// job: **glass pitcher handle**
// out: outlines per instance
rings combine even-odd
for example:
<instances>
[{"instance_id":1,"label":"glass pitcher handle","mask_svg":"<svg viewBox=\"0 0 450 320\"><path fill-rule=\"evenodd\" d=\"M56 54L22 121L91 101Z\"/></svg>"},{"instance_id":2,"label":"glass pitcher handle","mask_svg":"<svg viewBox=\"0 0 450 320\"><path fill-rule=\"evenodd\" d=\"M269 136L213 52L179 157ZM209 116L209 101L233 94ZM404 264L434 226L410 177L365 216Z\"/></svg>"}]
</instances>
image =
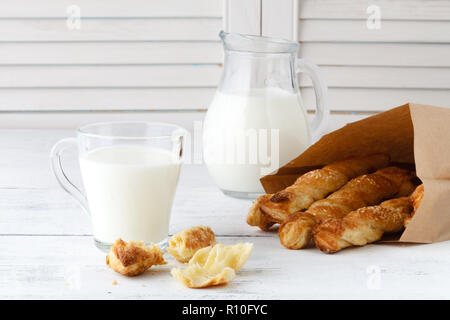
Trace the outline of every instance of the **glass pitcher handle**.
<instances>
[{"instance_id":1,"label":"glass pitcher handle","mask_svg":"<svg viewBox=\"0 0 450 320\"><path fill-rule=\"evenodd\" d=\"M316 101L316 114L311 124L311 130L312 142L317 141L324 132L328 125L330 112L327 99L327 86L324 80L320 70L318 66L311 62L305 59L297 59L297 68L296 73L303 72L311 78L313 85L315 93Z\"/></svg>"},{"instance_id":2,"label":"glass pitcher handle","mask_svg":"<svg viewBox=\"0 0 450 320\"><path fill-rule=\"evenodd\" d=\"M89 215L88 204L86 196L82 192L82 191L69 180L62 166L61 157L62 153L69 147L77 146L77 140L74 138L66 138L57 142L53 147L50 153L51 165L52 171L56 178L60 186L69 194L77 200L83 209L85 213Z\"/></svg>"}]
</instances>

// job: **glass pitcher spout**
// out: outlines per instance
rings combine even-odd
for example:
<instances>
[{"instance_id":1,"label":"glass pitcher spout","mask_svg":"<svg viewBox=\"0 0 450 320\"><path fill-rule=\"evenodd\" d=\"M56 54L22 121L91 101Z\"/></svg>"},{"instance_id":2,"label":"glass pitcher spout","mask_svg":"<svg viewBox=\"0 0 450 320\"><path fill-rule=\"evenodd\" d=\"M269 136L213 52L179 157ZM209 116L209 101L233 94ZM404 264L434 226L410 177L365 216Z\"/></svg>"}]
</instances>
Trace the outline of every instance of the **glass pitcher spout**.
<instances>
[{"instance_id":1,"label":"glass pitcher spout","mask_svg":"<svg viewBox=\"0 0 450 320\"><path fill-rule=\"evenodd\" d=\"M224 50L224 67L218 90L222 92L233 93L254 89L277 88L296 94L298 93L298 88L295 62L298 49L298 44L294 42L286 40L273 38L239 34L235 33L228 33L221 31L219 35L223 42Z\"/></svg>"},{"instance_id":2,"label":"glass pitcher spout","mask_svg":"<svg viewBox=\"0 0 450 320\"><path fill-rule=\"evenodd\" d=\"M327 97L327 87L320 69L313 63L305 59L297 59L299 44L294 41L278 38L231 33L220 31L219 36L223 42L224 52L224 70L217 90L224 93L233 93L257 89L278 89L298 96L300 107L304 109L300 94L297 73L303 73L309 76L315 93L316 101L316 115L310 125L312 141L316 141L324 132L328 124L329 112Z\"/></svg>"}]
</instances>

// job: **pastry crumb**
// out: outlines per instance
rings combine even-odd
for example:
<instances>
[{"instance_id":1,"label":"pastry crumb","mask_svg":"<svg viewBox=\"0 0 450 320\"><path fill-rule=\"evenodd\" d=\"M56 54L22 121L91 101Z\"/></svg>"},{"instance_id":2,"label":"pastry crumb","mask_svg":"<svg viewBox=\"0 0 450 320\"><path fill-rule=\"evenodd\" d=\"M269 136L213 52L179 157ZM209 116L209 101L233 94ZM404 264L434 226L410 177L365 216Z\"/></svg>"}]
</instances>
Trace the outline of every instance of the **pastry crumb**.
<instances>
[{"instance_id":1,"label":"pastry crumb","mask_svg":"<svg viewBox=\"0 0 450 320\"><path fill-rule=\"evenodd\" d=\"M113 285L117 285L117 281L115 280L111 283Z\"/></svg>"}]
</instances>

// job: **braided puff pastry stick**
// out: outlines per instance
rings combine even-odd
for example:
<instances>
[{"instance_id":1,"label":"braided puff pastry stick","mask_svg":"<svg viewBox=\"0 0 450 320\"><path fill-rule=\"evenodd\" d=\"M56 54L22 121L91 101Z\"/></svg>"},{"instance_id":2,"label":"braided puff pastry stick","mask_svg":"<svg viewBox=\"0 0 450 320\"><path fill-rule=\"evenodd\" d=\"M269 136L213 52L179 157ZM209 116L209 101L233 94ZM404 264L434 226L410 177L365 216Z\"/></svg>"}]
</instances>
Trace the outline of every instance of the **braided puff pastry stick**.
<instances>
[{"instance_id":1,"label":"braided puff pastry stick","mask_svg":"<svg viewBox=\"0 0 450 320\"><path fill-rule=\"evenodd\" d=\"M403 230L403 222L405 218L409 216L412 210L411 200L407 197L392 199L384 202L377 206L361 208L350 213L341 219L333 219L325 220L314 228L314 240L317 247L322 251L326 253L334 253L350 246L362 246L380 240L384 233L394 233Z\"/></svg>"},{"instance_id":2,"label":"braided puff pastry stick","mask_svg":"<svg viewBox=\"0 0 450 320\"><path fill-rule=\"evenodd\" d=\"M413 212L412 210L411 216L407 217L404 222L405 228L407 225L412 219L419 207L422 201L424 194L424 184L420 184L414 191L411 195L410 198L411 203L413 207Z\"/></svg>"},{"instance_id":3,"label":"braided puff pastry stick","mask_svg":"<svg viewBox=\"0 0 450 320\"><path fill-rule=\"evenodd\" d=\"M293 185L272 195L270 194L264 195L258 198L250 209L247 218L247 223L252 226L257 226L266 231L275 222L281 223L291 214L297 211L307 209L313 202L323 198L340 188L350 180L360 175L372 172L378 169L386 167L389 163L389 156L385 154L374 154L368 156L348 159L336 162L319 169L311 171L299 177Z\"/></svg>"},{"instance_id":4,"label":"braided puff pastry stick","mask_svg":"<svg viewBox=\"0 0 450 320\"><path fill-rule=\"evenodd\" d=\"M329 196L328 198L314 202L306 212L297 212L291 215L279 228L279 236L281 244L289 249L301 249L308 245L312 236L312 231L315 225L326 219L335 218L341 218L352 211L360 208L377 204L386 199L396 196L405 196L410 194L414 189L413 180L415 176L409 171L395 167L389 167L376 171L375 173L361 176L352 180L339 190Z\"/></svg>"}]
</instances>

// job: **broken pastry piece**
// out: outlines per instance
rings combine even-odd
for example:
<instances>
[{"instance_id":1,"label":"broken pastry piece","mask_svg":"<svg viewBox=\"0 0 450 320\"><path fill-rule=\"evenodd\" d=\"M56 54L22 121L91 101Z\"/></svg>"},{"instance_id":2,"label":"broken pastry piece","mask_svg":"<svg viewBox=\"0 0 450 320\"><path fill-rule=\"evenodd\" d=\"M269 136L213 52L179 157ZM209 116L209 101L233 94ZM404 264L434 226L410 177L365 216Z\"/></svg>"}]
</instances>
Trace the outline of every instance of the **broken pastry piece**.
<instances>
[{"instance_id":1,"label":"broken pastry piece","mask_svg":"<svg viewBox=\"0 0 450 320\"><path fill-rule=\"evenodd\" d=\"M106 259L106 263L110 268L119 273L126 276L136 276L146 271L153 265L162 265L166 263L163 257L163 252L158 246L154 245L149 247L142 241L137 242L133 241L126 242L119 238L111 247Z\"/></svg>"},{"instance_id":2,"label":"broken pastry piece","mask_svg":"<svg viewBox=\"0 0 450 320\"><path fill-rule=\"evenodd\" d=\"M198 250L189 262L186 268L175 268L171 270L172 276L180 281L184 285L190 288L203 288L211 286L224 284L235 278L235 274L245 263L248 259L253 249L253 244L249 243L239 243L235 245L229 245L217 244L212 247L208 247Z\"/></svg>"},{"instance_id":3,"label":"broken pastry piece","mask_svg":"<svg viewBox=\"0 0 450 320\"><path fill-rule=\"evenodd\" d=\"M216 243L215 239L215 235L211 228L207 226L194 226L183 231L175 235L169 239L169 246L166 250L178 261L184 263L189 261L194 255L197 251L203 248L214 245Z\"/></svg>"}]
</instances>

